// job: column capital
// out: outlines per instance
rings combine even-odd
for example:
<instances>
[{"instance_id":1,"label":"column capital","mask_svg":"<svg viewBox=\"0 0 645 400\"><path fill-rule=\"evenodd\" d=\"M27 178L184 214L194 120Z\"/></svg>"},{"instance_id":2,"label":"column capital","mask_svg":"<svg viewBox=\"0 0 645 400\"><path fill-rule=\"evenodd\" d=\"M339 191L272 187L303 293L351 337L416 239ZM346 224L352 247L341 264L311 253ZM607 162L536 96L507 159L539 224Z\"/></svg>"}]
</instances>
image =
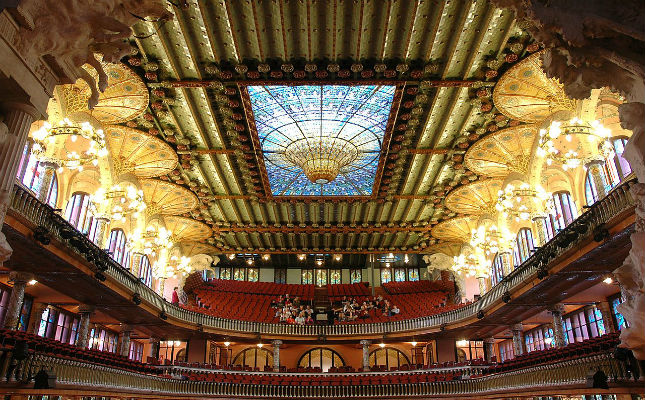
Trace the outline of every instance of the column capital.
<instances>
[{"instance_id":1,"label":"column capital","mask_svg":"<svg viewBox=\"0 0 645 400\"><path fill-rule=\"evenodd\" d=\"M511 330L514 332L523 332L523 325L522 323L518 323L511 326Z\"/></svg>"},{"instance_id":2,"label":"column capital","mask_svg":"<svg viewBox=\"0 0 645 400\"><path fill-rule=\"evenodd\" d=\"M583 165L587 168L589 168L595 166L600 166L604 165L605 161L601 159L593 159L588 161Z\"/></svg>"},{"instance_id":3,"label":"column capital","mask_svg":"<svg viewBox=\"0 0 645 400\"><path fill-rule=\"evenodd\" d=\"M49 160L47 161L43 161L39 162L39 166L43 166L45 168L50 168L55 170L59 168L60 166L59 164L53 161Z\"/></svg>"},{"instance_id":4,"label":"column capital","mask_svg":"<svg viewBox=\"0 0 645 400\"><path fill-rule=\"evenodd\" d=\"M364 347L370 346L371 342L370 340L361 340L359 343Z\"/></svg>"},{"instance_id":5,"label":"column capital","mask_svg":"<svg viewBox=\"0 0 645 400\"><path fill-rule=\"evenodd\" d=\"M121 327L121 331L122 333L127 332L132 332L134 329L135 328L131 325L126 324L122 324Z\"/></svg>"},{"instance_id":6,"label":"column capital","mask_svg":"<svg viewBox=\"0 0 645 400\"><path fill-rule=\"evenodd\" d=\"M78 312L82 314L84 313L86 314L90 314L94 312L95 310L95 305L81 304L79 306Z\"/></svg>"},{"instance_id":7,"label":"column capital","mask_svg":"<svg viewBox=\"0 0 645 400\"><path fill-rule=\"evenodd\" d=\"M15 283L13 284L22 283L26 283L34 279L34 275L32 273L21 271L11 271L9 275L9 281Z\"/></svg>"},{"instance_id":8,"label":"column capital","mask_svg":"<svg viewBox=\"0 0 645 400\"><path fill-rule=\"evenodd\" d=\"M278 339L274 339L276 340L272 340L271 343L273 347L280 347L283 343L283 341Z\"/></svg>"},{"instance_id":9,"label":"column capital","mask_svg":"<svg viewBox=\"0 0 645 400\"><path fill-rule=\"evenodd\" d=\"M547 310L552 314L563 314L564 312L564 305L560 303L556 303L558 304L554 304L547 307Z\"/></svg>"},{"instance_id":10,"label":"column capital","mask_svg":"<svg viewBox=\"0 0 645 400\"><path fill-rule=\"evenodd\" d=\"M30 116L35 120L39 119L44 115L40 112L32 105L22 101L4 101L0 100L0 111L5 113L8 111L20 111Z\"/></svg>"},{"instance_id":11,"label":"column capital","mask_svg":"<svg viewBox=\"0 0 645 400\"><path fill-rule=\"evenodd\" d=\"M493 344L495 343L495 339L494 337L491 337L484 339L484 343L489 344Z\"/></svg>"}]
</instances>

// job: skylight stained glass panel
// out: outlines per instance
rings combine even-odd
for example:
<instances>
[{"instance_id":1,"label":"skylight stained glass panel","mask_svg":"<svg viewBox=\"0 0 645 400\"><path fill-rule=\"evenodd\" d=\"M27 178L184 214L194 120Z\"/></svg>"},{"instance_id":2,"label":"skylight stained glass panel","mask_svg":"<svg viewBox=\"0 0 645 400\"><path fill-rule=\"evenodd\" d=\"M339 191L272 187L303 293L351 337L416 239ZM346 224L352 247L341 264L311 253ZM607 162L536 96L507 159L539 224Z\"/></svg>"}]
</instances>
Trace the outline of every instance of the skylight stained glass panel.
<instances>
[{"instance_id":1,"label":"skylight stained glass panel","mask_svg":"<svg viewBox=\"0 0 645 400\"><path fill-rule=\"evenodd\" d=\"M254 120L263 153L266 168L273 195L311 195L315 196L354 195L371 195L382 145L395 91L395 86L364 85L358 86L324 85L304 85L300 86L247 86L251 102ZM295 143L301 143L304 151L294 152Z\"/></svg>"}]
</instances>

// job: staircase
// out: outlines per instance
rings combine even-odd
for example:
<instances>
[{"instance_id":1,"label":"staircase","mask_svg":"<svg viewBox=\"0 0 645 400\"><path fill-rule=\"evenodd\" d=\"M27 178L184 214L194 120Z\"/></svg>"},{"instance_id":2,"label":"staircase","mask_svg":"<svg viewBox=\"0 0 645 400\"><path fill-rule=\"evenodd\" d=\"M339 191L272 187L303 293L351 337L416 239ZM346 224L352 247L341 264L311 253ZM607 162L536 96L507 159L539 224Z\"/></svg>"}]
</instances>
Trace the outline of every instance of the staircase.
<instances>
[{"instance_id":1,"label":"staircase","mask_svg":"<svg viewBox=\"0 0 645 400\"><path fill-rule=\"evenodd\" d=\"M314 309L322 309L326 310L330 308L331 304L328 297L327 292L327 287L314 287Z\"/></svg>"}]
</instances>

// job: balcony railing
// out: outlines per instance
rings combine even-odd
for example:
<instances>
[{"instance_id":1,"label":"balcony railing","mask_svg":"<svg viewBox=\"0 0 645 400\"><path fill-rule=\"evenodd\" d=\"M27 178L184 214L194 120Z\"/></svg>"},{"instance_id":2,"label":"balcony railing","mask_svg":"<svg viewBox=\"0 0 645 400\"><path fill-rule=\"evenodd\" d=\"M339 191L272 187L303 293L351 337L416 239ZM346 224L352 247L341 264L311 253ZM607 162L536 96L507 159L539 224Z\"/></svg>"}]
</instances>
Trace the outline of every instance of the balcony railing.
<instances>
[{"instance_id":1,"label":"balcony railing","mask_svg":"<svg viewBox=\"0 0 645 400\"><path fill-rule=\"evenodd\" d=\"M609 378L609 383L619 384L628 380L629 376L621 362L617 361L611 353L606 353L544 365L470 379L434 382L372 385L314 386L292 385L267 385L221 382L190 381L135 373L109 367L64 359L38 354L29 359L12 375L11 380L25 382L38 371L42 369L52 372L56 378L57 389L73 388L81 391L89 387L94 392L106 389L133 394L141 393L167 395L261 398L381 398L388 397L407 398L450 395L466 397L474 393L481 394L520 392L530 387L532 391L547 390L554 387L579 387L587 382L589 372L601 368Z\"/></svg>"},{"instance_id":2,"label":"balcony railing","mask_svg":"<svg viewBox=\"0 0 645 400\"><path fill-rule=\"evenodd\" d=\"M142 300L162 311L170 318L219 331L242 332L251 332L263 335L332 336L357 335L379 335L428 329L462 321L473 317L481 310L485 310L501 300L506 291L511 291L536 275L539 270L546 269L550 262L591 236L595 230L608 222L615 216L634 208L635 203L628 189L631 182L627 182L616 188L605 198L597 202L579 217L533 254L522 264L484 295L476 302L454 310L434 315L399 321L365 324L320 326L316 325L286 325L226 319L191 311L172 305L109 257L110 256L74 228L53 209L37 200L30 191L18 185L14 186L14 194L10 210L26 219L42 232L68 245L82 255L96 270L116 281L134 293L139 293Z\"/></svg>"}]
</instances>

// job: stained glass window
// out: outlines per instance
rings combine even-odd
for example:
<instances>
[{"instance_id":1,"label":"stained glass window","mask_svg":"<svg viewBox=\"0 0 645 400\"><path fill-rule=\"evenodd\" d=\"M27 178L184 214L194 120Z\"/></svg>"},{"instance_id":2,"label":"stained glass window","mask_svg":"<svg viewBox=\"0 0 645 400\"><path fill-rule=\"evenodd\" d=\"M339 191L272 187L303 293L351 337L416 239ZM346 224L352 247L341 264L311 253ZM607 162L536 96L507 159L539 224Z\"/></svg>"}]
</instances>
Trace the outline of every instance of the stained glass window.
<instances>
[{"instance_id":1,"label":"stained glass window","mask_svg":"<svg viewBox=\"0 0 645 400\"><path fill-rule=\"evenodd\" d=\"M308 86L277 86L249 86L248 91L251 101L255 124L260 141L272 193L276 195L371 195L384 135L391 108L395 90L394 86L361 85L354 86L332 85Z\"/></svg>"},{"instance_id":2,"label":"stained glass window","mask_svg":"<svg viewBox=\"0 0 645 400\"><path fill-rule=\"evenodd\" d=\"M233 277L234 280L239 281L244 281L245 279L245 268L234 268Z\"/></svg>"},{"instance_id":3,"label":"stained glass window","mask_svg":"<svg viewBox=\"0 0 645 400\"><path fill-rule=\"evenodd\" d=\"M231 268L229 267L223 267L221 268L220 269L220 279L229 280L231 279Z\"/></svg>"},{"instance_id":4,"label":"stained glass window","mask_svg":"<svg viewBox=\"0 0 645 400\"><path fill-rule=\"evenodd\" d=\"M616 322L617 329L620 331L628 326L627 322L622 314L618 311L617 307L622 303L622 298L620 297L615 297L611 302L612 311L614 315Z\"/></svg>"},{"instance_id":5,"label":"stained glass window","mask_svg":"<svg viewBox=\"0 0 645 400\"><path fill-rule=\"evenodd\" d=\"M408 280L411 281L418 281L419 279L419 269L417 268L409 268L408 271Z\"/></svg>"},{"instance_id":6,"label":"stained glass window","mask_svg":"<svg viewBox=\"0 0 645 400\"><path fill-rule=\"evenodd\" d=\"M332 284L341 284L341 271L337 269L335 270L330 270L329 283Z\"/></svg>"},{"instance_id":7,"label":"stained glass window","mask_svg":"<svg viewBox=\"0 0 645 400\"><path fill-rule=\"evenodd\" d=\"M396 268L394 278L396 282L402 282L406 280L406 272L405 268Z\"/></svg>"},{"instance_id":8,"label":"stained glass window","mask_svg":"<svg viewBox=\"0 0 645 400\"><path fill-rule=\"evenodd\" d=\"M389 268L381 268L381 283L388 283L392 281L392 276L391 269Z\"/></svg>"},{"instance_id":9,"label":"stained glass window","mask_svg":"<svg viewBox=\"0 0 645 400\"><path fill-rule=\"evenodd\" d=\"M515 268L519 267L525 260L529 258L534 249L534 244L532 235L532 231L528 228L521 228L518 233L514 245L513 252L514 264Z\"/></svg>"},{"instance_id":10,"label":"stained glass window","mask_svg":"<svg viewBox=\"0 0 645 400\"><path fill-rule=\"evenodd\" d=\"M323 269L317 269L316 272L316 285L321 286L323 286L327 284L327 270Z\"/></svg>"},{"instance_id":11,"label":"stained glass window","mask_svg":"<svg viewBox=\"0 0 645 400\"><path fill-rule=\"evenodd\" d=\"M247 272L247 275L248 281L253 282L257 282L259 277L258 274L258 270L254 268L249 268Z\"/></svg>"},{"instance_id":12,"label":"stained glass window","mask_svg":"<svg viewBox=\"0 0 645 400\"><path fill-rule=\"evenodd\" d=\"M358 283L362 282L362 270L360 269L352 269L350 272L350 283Z\"/></svg>"},{"instance_id":13,"label":"stained glass window","mask_svg":"<svg viewBox=\"0 0 645 400\"><path fill-rule=\"evenodd\" d=\"M301 279L301 283L304 284L313 284L313 271L309 269L304 269L302 270Z\"/></svg>"}]
</instances>

